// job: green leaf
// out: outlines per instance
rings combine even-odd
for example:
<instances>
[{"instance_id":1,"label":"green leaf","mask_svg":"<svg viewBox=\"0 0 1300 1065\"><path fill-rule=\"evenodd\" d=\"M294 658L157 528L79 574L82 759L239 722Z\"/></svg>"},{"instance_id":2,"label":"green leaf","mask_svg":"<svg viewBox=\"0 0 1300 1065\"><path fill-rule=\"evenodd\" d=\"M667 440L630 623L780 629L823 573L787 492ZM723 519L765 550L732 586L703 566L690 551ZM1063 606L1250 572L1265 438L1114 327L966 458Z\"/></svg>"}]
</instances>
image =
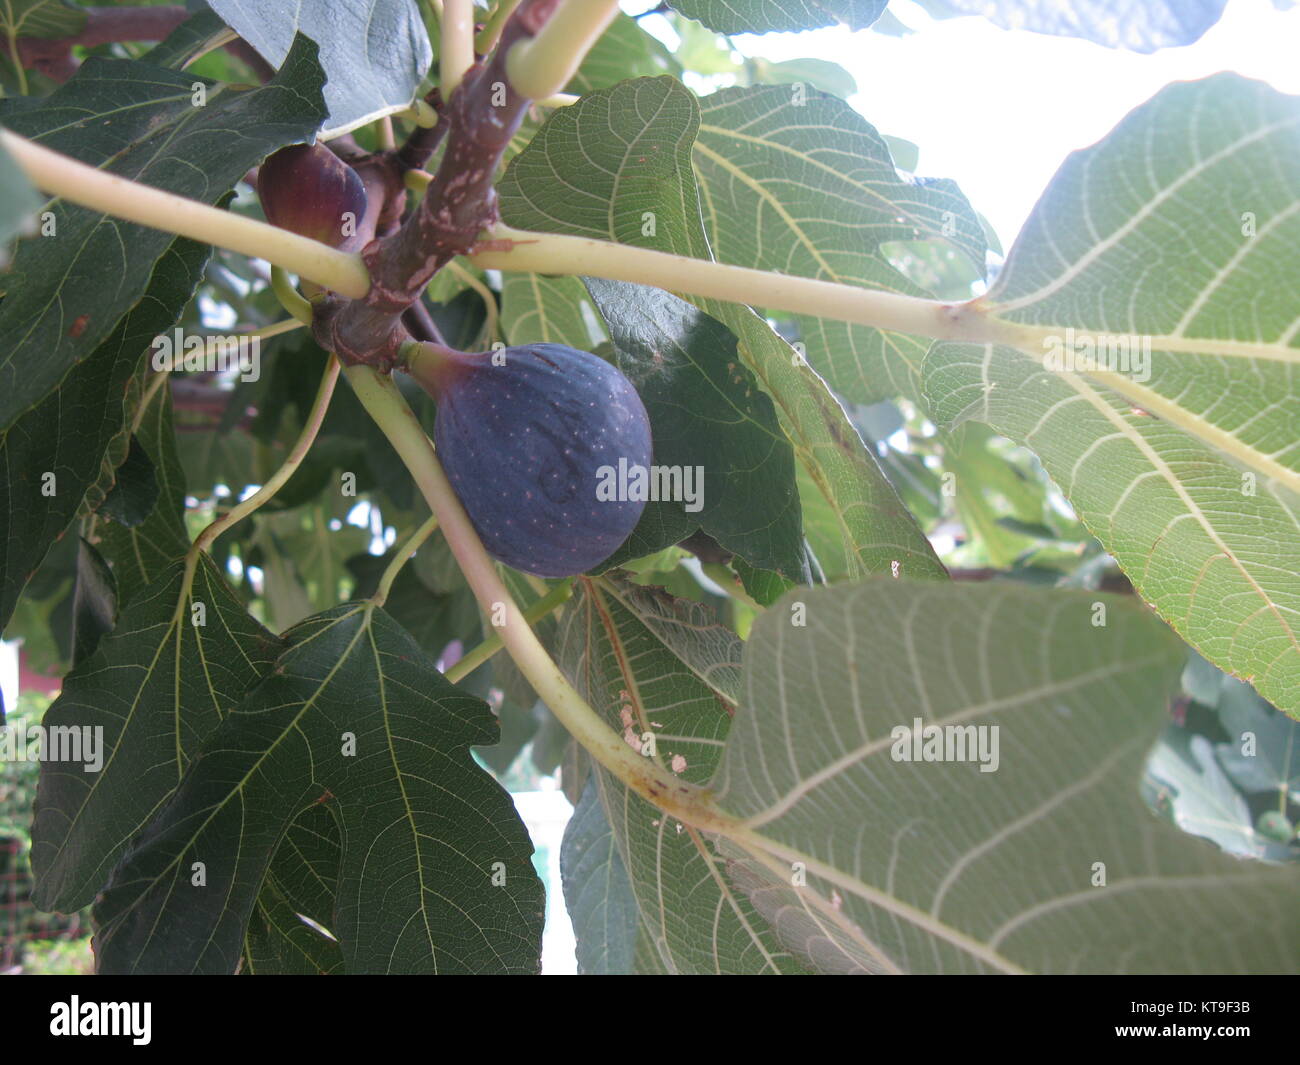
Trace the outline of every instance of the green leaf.
<instances>
[{"instance_id":1,"label":"green leaf","mask_svg":"<svg viewBox=\"0 0 1300 1065\"><path fill-rule=\"evenodd\" d=\"M201 10L197 11L178 26L161 42L144 54L143 61L154 65L182 69L217 45L229 31L219 15L206 6Z\"/></svg>"},{"instance_id":2,"label":"green leaf","mask_svg":"<svg viewBox=\"0 0 1300 1065\"><path fill-rule=\"evenodd\" d=\"M1150 805L1186 833L1211 840L1226 852L1240 857L1281 861L1287 859L1287 848L1256 831L1248 803L1216 761L1214 745L1203 736L1190 734L1175 726L1170 726L1144 768L1143 789Z\"/></svg>"},{"instance_id":3,"label":"green leaf","mask_svg":"<svg viewBox=\"0 0 1300 1065\"><path fill-rule=\"evenodd\" d=\"M672 78L638 79L592 94L556 113L510 166L500 184L502 214L509 225L616 241L704 258L710 257L691 168L691 148L700 118L696 96ZM812 369L748 307L702 299L691 301L735 334L743 363L774 401L784 430L800 462L800 493L805 525L823 571L831 578L898 569L906 575L942 575L942 567L831 393ZM653 235L647 230L647 211L653 218Z\"/></svg>"},{"instance_id":4,"label":"green leaf","mask_svg":"<svg viewBox=\"0 0 1300 1065\"><path fill-rule=\"evenodd\" d=\"M1300 804L1300 724L1275 710L1239 682L1228 681L1233 686L1222 694L1220 708L1220 721L1232 740L1216 746L1217 761L1237 786L1247 793L1274 793L1278 800Z\"/></svg>"},{"instance_id":5,"label":"green leaf","mask_svg":"<svg viewBox=\"0 0 1300 1065\"><path fill-rule=\"evenodd\" d=\"M296 815L315 802L327 807L339 823L342 851L332 932L337 937L348 972L537 972L542 918L542 887L531 865L532 846L507 793L472 761L469 746L494 741L496 726L484 703L460 693L442 678L432 661L385 613L367 604L345 604L295 627L275 668L222 723L191 767L176 794L143 834L97 903L98 955L102 971L232 972L240 958L244 933L273 853ZM192 862L201 858L207 882L195 884ZM193 953L177 949L178 944L199 944Z\"/></svg>"},{"instance_id":6,"label":"green leaf","mask_svg":"<svg viewBox=\"0 0 1300 1065\"><path fill-rule=\"evenodd\" d=\"M881 246L896 241L934 240L956 249L982 268L987 247L977 216L956 185L947 180L906 179L897 172L887 141L842 100L797 86L723 89L700 100L700 126L692 154L710 246L719 262L914 295L928 295L889 264ZM841 396L860 402L920 393L919 370L927 344L917 338L829 320L798 316L804 355Z\"/></svg>"},{"instance_id":7,"label":"green leaf","mask_svg":"<svg viewBox=\"0 0 1300 1065\"><path fill-rule=\"evenodd\" d=\"M726 328L685 301L656 289L593 278L585 282L611 332L619 368L635 385L651 418L654 466L698 471L694 499L650 501L629 541L608 564L651 554L685 539L699 528L755 566L773 571L797 583L808 583L810 576L803 544L793 450L781 430L772 402L740 362L734 336Z\"/></svg>"},{"instance_id":8,"label":"green leaf","mask_svg":"<svg viewBox=\"0 0 1300 1065\"><path fill-rule=\"evenodd\" d=\"M316 803L302 812L289 828L276 851L246 931L243 950L244 966L240 971L253 975L287 974L314 975L341 973L345 967L340 946L326 926L334 912L337 876L342 854L338 827L329 809Z\"/></svg>"},{"instance_id":9,"label":"green leaf","mask_svg":"<svg viewBox=\"0 0 1300 1065\"><path fill-rule=\"evenodd\" d=\"M839 64L822 59L806 58L776 62L757 57L749 60L756 80L763 83L780 84L805 84L819 90L841 98L846 98L857 93L858 89L855 78Z\"/></svg>"},{"instance_id":10,"label":"green leaf","mask_svg":"<svg viewBox=\"0 0 1300 1065\"><path fill-rule=\"evenodd\" d=\"M432 47L414 0L350 0L345 5L329 0L300 0L292 5L267 6L257 0L210 0L210 6L271 65L281 71L298 33L315 41L320 50L320 61L328 80L323 91L329 114L322 135L334 136L409 106L432 61Z\"/></svg>"},{"instance_id":11,"label":"green leaf","mask_svg":"<svg viewBox=\"0 0 1300 1065\"><path fill-rule=\"evenodd\" d=\"M614 837L600 800L597 780L592 775L565 829L560 859L566 905L575 930L578 974L623 975L632 973L639 924L636 900Z\"/></svg>"},{"instance_id":12,"label":"green leaf","mask_svg":"<svg viewBox=\"0 0 1300 1065\"><path fill-rule=\"evenodd\" d=\"M416 561L410 561L398 574L389 590L383 609L432 657L438 659L452 641L458 640L471 647L482 638L482 626L477 603L463 578L447 587L434 587L426 579ZM378 580L387 564L392 561L395 551L379 557L369 555L348 560L347 567L358 578L352 593L353 599L372 595L378 587ZM428 551L427 545L421 548L422 554Z\"/></svg>"},{"instance_id":13,"label":"green leaf","mask_svg":"<svg viewBox=\"0 0 1300 1065\"><path fill-rule=\"evenodd\" d=\"M194 75L135 62L91 57L70 81L36 107L6 115L6 126L36 142L117 175L208 203L215 203L261 158L284 143L310 137L324 116L320 96L321 74L311 42L303 38L273 82L254 90L208 85L206 106L193 106ZM174 236L58 201L52 206L54 235L22 242L14 259L0 316L0 334L11 339L0 359L0 425L7 428L51 393L75 366L89 358L112 334L122 316L144 299L156 264L173 244Z\"/></svg>"},{"instance_id":14,"label":"green leaf","mask_svg":"<svg viewBox=\"0 0 1300 1065\"><path fill-rule=\"evenodd\" d=\"M101 637L113 629L117 611L117 592L112 572L96 548L84 539L78 537L77 572L73 604L73 659L77 664L94 653Z\"/></svg>"},{"instance_id":15,"label":"green leaf","mask_svg":"<svg viewBox=\"0 0 1300 1065\"><path fill-rule=\"evenodd\" d=\"M50 39L71 36L80 32L85 25L87 16L86 10L63 0L5 0L0 5L0 34L10 40L22 37Z\"/></svg>"},{"instance_id":16,"label":"green leaf","mask_svg":"<svg viewBox=\"0 0 1300 1065\"><path fill-rule=\"evenodd\" d=\"M1300 461L1296 364L1300 356L1299 306L1293 281L1300 260L1300 100L1227 73L1201 81L1171 85L1130 115L1103 142L1069 157L1040 201L981 307L1008 331L1005 345L937 344L925 360L925 386L931 416L945 426L972 417L1033 448L1089 529L1118 561L1140 594L1191 644L1219 667L1253 683L1262 695L1294 716L1300 713L1300 587L1292 574L1299 551ZM1081 363L1082 342L1100 345L1097 358Z\"/></svg>"},{"instance_id":17,"label":"green leaf","mask_svg":"<svg viewBox=\"0 0 1300 1065\"><path fill-rule=\"evenodd\" d=\"M885 10L887 0L670 0L670 6L684 16L698 21L720 33L729 34L779 32L794 32L839 24L855 30L868 28Z\"/></svg>"},{"instance_id":18,"label":"green leaf","mask_svg":"<svg viewBox=\"0 0 1300 1065\"><path fill-rule=\"evenodd\" d=\"M34 228L34 216L44 200L6 150L0 145L0 267L6 265L9 259L8 242L17 234L29 232Z\"/></svg>"},{"instance_id":19,"label":"green leaf","mask_svg":"<svg viewBox=\"0 0 1300 1065\"><path fill-rule=\"evenodd\" d=\"M635 19L620 12L587 53L578 71L563 91L574 94L581 94L596 89L611 86L629 78L680 72L680 66L661 42L641 28Z\"/></svg>"},{"instance_id":20,"label":"green leaf","mask_svg":"<svg viewBox=\"0 0 1300 1065\"><path fill-rule=\"evenodd\" d=\"M157 481L158 493L156 502L143 521L133 526L101 521L96 528L97 540L101 549L113 564L121 604L126 605L188 550L190 541L185 523L186 483L176 451L176 437L173 427L171 390L168 381L152 396L148 406L140 414L140 423L135 438L148 456Z\"/></svg>"},{"instance_id":21,"label":"green leaf","mask_svg":"<svg viewBox=\"0 0 1300 1065\"><path fill-rule=\"evenodd\" d=\"M702 784L711 776L729 729L739 665L741 642L704 607L609 578L582 582L582 594L569 605L562 625L558 661L578 691L600 711L612 728L641 745L647 734L655 736L655 758L666 767L679 755L681 777ZM678 825L602 770L595 770L600 799L637 902L641 922L664 964L677 973L797 972L799 966L782 950L751 907L726 881L724 865L702 833ZM592 933L586 911L580 909L575 931ZM599 957L599 943L581 943L582 957Z\"/></svg>"},{"instance_id":22,"label":"green leaf","mask_svg":"<svg viewBox=\"0 0 1300 1065\"><path fill-rule=\"evenodd\" d=\"M1113 48L1125 48L1141 53L1151 53L1161 48L1187 45L1196 41L1221 18L1227 0L1145 0L1137 6L1125 0L1071 0L1067 4L1056 0L919 0L933 17L940 18L966 14L983 16L1001 28L1080 38Z\"/></svg>"},{"instance_id":23,"label":"green leaf","mask_svg":"<svg viewBox=\"0 0 1300 1065\"><path fill-rule=\"evenodd\" d=\"M207 246L179 238L170 245L155 265L143 298L120 320L109 336L66 374L58 388L0 434L0 500L10 519L0 536L0 625L7 624L22 589L53 543L62 534L86 500L93 508L102 500L101 477L110 482L135 404L131 380L153 337L172 326L197 285L211 250ZM131 597L119 568L118 582L123 604ZM23 358L45 358L28 349Z\"/></svg>"},{"instance_id":24,"label":"green leaf","mask_svg":"<svg viewBox=\"0 0 1300 1065\"><path fill-rule=\"evenodd\" d=\"M243 971L250 975L328 975L342 972L344 968L342 953L337 942L302 920L288 899L280 893L274 883L268 882L258 897L255 909L246 932L243 947L246 967Z\"/></svg>"},{"instance_id":25,"label":"green leaf","mask_svg":"<svg viewBox=\"0 0 1300 1065\"><path fill-rule=\"evenodd\" d=\"M720 808L743 820L726 847L734 876L777 926L787 947L824 970L928 972L1278 972L1295 970L1300 921L1294 903L1298 878L1289 870L1235 860L1148 814L1136 785L1186 652L1168 630L1131 599L997 584L910 583L880 579L850 587L798 590L757 619L745 649L741 705L711 788ZM912 760L914 722L958 730L967 753L950 747L949 760Z\"/></svg>"},{"instance_id":26,"label":"green leaf","mask_svg":"<svg viewBox=\"0 0 1300 1065\"><path fill-rule=\"evenodd\" d=\"M580 280L572 277L547 277L536 274L506 273L504 277L501 298L501 329L510 346L544 342L563 344L581 350L591 350L605 339L598 315Z\"/></svg>"},{"instance_id":27,"label":"green leaf","mask_svg":"<svg viewBox=\"0 0 1300 1065\"><path fill-rule=\"evenodd\" d=\"M114 631L101 639L96 652L65 678L62 693L43 718L43 726L98 730L103 764L93 772L79 761L43 761L32 829L32 864L36 879L33 898L42 909L70 912L90 903L135 835L151 820L176 786L201 744L256 680L270 668L278 649L275 639L249 616L205 555L198 561L191 588L184 587L185 563L175 562L125 608Z\"/></svg>"},{"instance_id":28,"label":"green leaf","mask_svg":"<svg viewBox=\"0 0 1300 1065\"><path fill-rule=\"evenodd\" d=\"M135 435L131 433L126 457L116 471L115 482L99 507L99 512L108 519L129 527L139 526L154 508L159 496L159 483L152 460Z\"/></svg>"}]
</instances>

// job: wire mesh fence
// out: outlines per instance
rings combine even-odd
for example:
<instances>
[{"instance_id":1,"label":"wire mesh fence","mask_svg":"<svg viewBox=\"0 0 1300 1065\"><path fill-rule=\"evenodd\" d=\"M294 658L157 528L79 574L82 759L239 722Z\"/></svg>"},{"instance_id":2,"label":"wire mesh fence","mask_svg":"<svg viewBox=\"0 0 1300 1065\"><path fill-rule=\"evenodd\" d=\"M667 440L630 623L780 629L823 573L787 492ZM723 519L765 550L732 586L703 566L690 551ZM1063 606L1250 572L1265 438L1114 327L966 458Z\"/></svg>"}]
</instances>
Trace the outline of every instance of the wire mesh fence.
<instances>
[{"instance_id":1,"label":"wire mesh fence","mask_svg":"<svg viewBox=\"0 0 1300 1065\"><path fill-rule=\"evenodd\" d=\"M16 974L24 971L24 963L33 945L83 940L90 935L90 923L85 913L66 915L45 913L36 909L31 900L32 881L25 840L12 836L0 836L0 974Z\"/></svg>"}]
</instances>

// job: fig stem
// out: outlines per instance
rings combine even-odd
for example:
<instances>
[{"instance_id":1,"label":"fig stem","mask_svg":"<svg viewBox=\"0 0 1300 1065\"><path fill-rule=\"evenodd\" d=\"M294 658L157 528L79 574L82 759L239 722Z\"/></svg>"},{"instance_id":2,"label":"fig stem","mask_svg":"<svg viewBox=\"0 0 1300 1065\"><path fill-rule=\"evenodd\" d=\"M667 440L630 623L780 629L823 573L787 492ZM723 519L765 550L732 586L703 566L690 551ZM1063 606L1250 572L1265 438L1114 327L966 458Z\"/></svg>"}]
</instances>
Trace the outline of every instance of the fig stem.
<instances>
[{"instance_id":1,"label":"fig stem","mask_svg":"<svg viewBox=\"0 0 1300 1065\"><path fill-rule=\"evenodd\" d=\"M467 354L456 349L435 341L409 341L402 344L400 351L400 359L408 374L430 392L436 396L441 390L443 368L456 357Z\"/></svg>"},{"instance_id":2,"label":"fig stem","mask_svg":"<svg viewBox=\"0 0 1300 1065\"><path fill-rule=\"evenodd\" d=\"M482 240L467 258L479 268L558 275L585 275L649 285L669 291L867 325L876 328L934 338L1015 344L1020 326L991 317L978 300L955 304L821 280L774 273L584 237L523 231L499 223L484 231Z\"/></svg>"},{"instance_id":3,"label":"fig stem","mask_svg":"<svg viewBox=\"0 0 1300 1065\"><path fill-rule=\"evenodd\" d=\"M444 0L441 19L440 74L439 88L444 99L450 99L452 93L474 62L474 12L472 0Z\"/></svg>"},{"instance_id":4,"label":"fig stem","mask_svg":"<svg viewBox=\"0 0 1300 1065\"><path fill-rule=\"evenodd\" d=\"M418 195L423 195L433 179L433 175L422 169L413 169L403 172L403 181L407 188Z\"/></svg>"},{"instance_id":5,"label":"fig stem","mask_svg":"<svg viewBox=\"0 0 1300 1065\"><path fill-rule=\"evenodd\" d=\"M502 29L506 20L518 5L519 0L499 0L485 22L482 29L474 40L474 47L476 52L481 55L487 54L495 45L500 37Z\"/></svg>"},{"instance_id":6,"label":"fig stem","mask_svg":"<svg viewBox=\"0 0 1300 1065\"><path fill-rule=\"evenodd\" d=\"M437 518L430 516L400 548L394 558L385 569L381 577L376 590L370 600L375 606L382 607L386 601L394 581L409 559L438 526Z\"/></svg>"},{"instance_id":7,"label":"fig stem","mask_svg":"<svg viewBox=\"0 0 1300 1065\"><path fill-rule=\"evenodd\" d=\"M511 46L506 58L506 73L511 86L522 96L535 100L541 100L561 92L573 77L585 56L619 11L619 0L560 0L559 4L535 36L517 41Z\"/></svg>"},{"instance_id":8,"label":"fig stem","mask_svg":"<svg viewBox=\"0 0 1300 1065\"><path fill-rule=\"evenodd\" d=\"M309 301L298 292L288 274L282 267L273 265L271 272L271 287L284 310L288 313L300 324L310 326L313 318L312 307Z\"/></svg>"},{"instance_id":9,"label":"fig stem","mask_svg":"<svg viewBox=\"0 0 1300 1065\"><path fill-rule=\"evenodd\" d=\"M424 100L416 98L407 110L397 113L397 117L405 119L424 129L433 129L439 121L438 111Z\"/></svg>"},{"instance_id":10,"label":"fig stem","mask_svg":"<svg viewBox=\"0 0 1300 1065\"><path fill-rule=\"evenodd\" d=\"M251 514L275 496L298 468L312 446L321 427L339 376L341 365L336 356L331 356L321 380L315 399L298 438L282 464L253 495L239 502L226 513L207 526L192 543L187 560L187 575L193 575L192 560L196 560L199 553L208 550L217 537L229 528Z\"/></svg>"},{"instance_id":11,"label":"fig stem","mask_svg":"<svg viewBox=\"0 0 1300 1065\"><path fill-rule=\"evenodd\" d=\"M498 629L504 646L529 683L561 723L598 763L637 793L671 816L707 831L741 831L741 822L716 808L708 791L674 776L634 749L609 727L573 687L543 647L504 584L459 501L421 424L405 401L391 377L363 364L348 365L344 372L363 406L396 450L429 505L481 609L489 615L504 613L504 624Z\"/></svg>"},{"instance_id":12,"label":"fig stem","mask_svg":"<svg viewBox=\"0 0 1300 1065\"><path fill-rule=\"evenodd\" d=\"M261 258L350 298L362 298L370 288L369 273L361 257L242 215L223 210L92 167L6 130L0 130L0 142L35 186L48 194L104 213L249 256Z\"/></svg>"},{"instance_id":13,"label":"fig stem","mask_svg":"<svg viewBox=\"0 0 1300 1065\"><path fill-rule=\"evenodd\" d=\"M446 678L453 683L458 683L498 652L504 645L500 635L495 634L485 639L460 658L457 662L445 671ZM557 609L572 597L572 579L566 579L563 583L558 584L524 610L523 617L530 625L536 623Z\"/></svg>"}]
</instances>

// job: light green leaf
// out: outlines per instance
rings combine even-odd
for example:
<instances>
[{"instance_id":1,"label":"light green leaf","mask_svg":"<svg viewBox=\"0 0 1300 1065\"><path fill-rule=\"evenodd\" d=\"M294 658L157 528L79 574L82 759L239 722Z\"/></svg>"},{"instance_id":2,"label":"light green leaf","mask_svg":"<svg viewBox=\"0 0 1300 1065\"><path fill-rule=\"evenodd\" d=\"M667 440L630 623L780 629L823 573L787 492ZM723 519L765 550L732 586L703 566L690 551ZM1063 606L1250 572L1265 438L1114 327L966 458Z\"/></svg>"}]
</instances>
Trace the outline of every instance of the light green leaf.
<instances>
[{"instance_id":1,"label":"light green leaf","mask_svg":"<svg viewBox=\"0 0 1300 1065\"><path fill-rule=\"evenodd\" d=\"M546 277L535 274L506 273L504 277L501 299L501 328L510 346L544 342L563 344L581 350L592 350L606 338L600 320L580 280L572 277Z\"/></svg>"},{"instance_id":2,"label":"light green leaf","mask_svg":"<svg viewBox=\"0 0 1300 1065\"><path fill-rule=\"evenodd\" d=\"M210 6L273 67L280 69L298 32L314 40L320 48L320 60L327 77L324 93L329 116L321 133L326 136L337 135L409 106L432 61L432 49L415 0L351 0L343 4L326 0L300 0L293 4L267 6L257 0L211 0Z\"/></svg>"},{"instance_id":3,"label":"light green leaf","mask_svg":"<svg viewBox=\"0 0 1300 1065\"><path fill-rule=\"evenodd\" d=\"M1137 792L1143 760L1160 727L1186 651L1159 622L1130 599L999 584L910 583L877 579L850 587L798 590L758 618L745 649L742 700L712 787L719 807L743 820L722 850L734 859L735 881L774 922L786 946L823 969L924 972L1287 972L1296 970L1300 923L1295 870L1235 860L1151 815ZM951 747L948 760L903 760L917 718L925 725L959 729L967 753ZM795 603L803 603L805 624L795 624Z\"/></svg>"},{"instance_id":4,"label":"light green leaf","mask_svg":"<svg viewBox=\"0 0 1300 1065\"><path fill-rule=\"evenodd\" d=\"M913 295L929 295L890 266L881 246L900 241L937 240L958 250L982 269L986 246L979 219L953 182L904 178L897 171L886 141L842 100L797 86L721 90L700 100L700 129L691 153L710 247L719 262ZM919 338L801 315L797 318L807 359L843 397L865 403L897 395L919 396L919 370L927 344Z\"/></svg>"},{"instance_id":5,"label":"light green leaf","mask_svg":"<svg viewBox=\"0 0 1300 1065\"><path fill-rule=\"evenodd\" d=\"M736 635L720 625L706 607L610 578L582 582L582 595L569 604L561 629L558 661L580 693L600 712L611 727L641 744L653 735L656 761L670 768L676 762L683 779L702 784L711 775L730 724L741 645ZM673 973L733 973L798 971L790 956L778 946L747 900L726 883L724 864L700 832L680 826L604 771L596 768L594 784L636 900L640 926L661 963ZM598 944L580 944L582 956L598 955ZM584 920L575 927L580 935L594 928Z\"/></svg>"},{"instance_id":6,"label":"light green leaf","mask_svg":"<svg viewBox=\"0 0 1300 1065\"><path fill-rule=\"evenodd\" d=\"M71 36L80 32L85 25L87 16L85 9L62 0L0 0L0 34L9 39L24 37L48 39Z\"/></svg>"},{"instance_id":7,"label":"light green leaf","mask_svg":"<svg viewBox=\"0 0 1300 1065\"><path fill-rule=\"evenodd\" d=\"M1211 840L1228 853L1247 858L1281 861L1287 858L1288 848L1256 832L1248 804L1216 760L1214 745L1203 736L1190 734L1172 725L1149 759L1144 771L1143 788L1150 804L1185 832Z\"/></svg>"},{"instance_id":8,"label":"light green leaf","mask_svg":"<svg viewBox=\"0 0 1300 1065\"><path fill-rule=\"evenodd\" d=\"M727 34L801 31L840 23L854 30L868 28L884 11L888 0L670 0L670 6L686 17L697 20L717 32Z\"/></svg>"},{"instance_id":9,"label":"light green leaf","mask_svg":"<svg viewBox=\"0 0 1300 1065\"><path fill-rule=\"evenodd\" d=\"M925 388L932 417L945 426L972 417L1033 448L1085 523L1121 565L1141 595L1208 660L1255 685L1262 695L1294 716L1300 713L1300 585L1293 574L1300 551L1300 400L1296 370L1300 357L1300 306L1294 281L1300 267L1300 100L1228 73L1197 82L1172 85L1130 115L1101 143L1067 158L1028 222L995 286L979 305L1006 330L1006 344L937 344L924 363ZM1085 342L1100 353L1085 363Z\"/></svg>"}]
</instances>

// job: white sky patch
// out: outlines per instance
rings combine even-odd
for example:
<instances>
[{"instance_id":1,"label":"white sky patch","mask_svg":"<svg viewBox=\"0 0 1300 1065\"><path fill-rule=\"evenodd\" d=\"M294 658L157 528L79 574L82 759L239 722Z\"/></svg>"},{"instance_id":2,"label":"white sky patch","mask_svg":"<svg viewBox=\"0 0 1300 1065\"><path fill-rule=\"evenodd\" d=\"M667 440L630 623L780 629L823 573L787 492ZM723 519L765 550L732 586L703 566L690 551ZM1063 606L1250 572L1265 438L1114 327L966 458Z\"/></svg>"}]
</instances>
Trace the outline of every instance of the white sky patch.
<instances>
[{"instance_id":1,"label":"white sky patch","mask_svg":"<svg viewBox=\"0 0 1300 1065\"><path fill-rule=\"evenodd\" d=\"M936 21L909 0L892 0L888 10L916 32L903 38L836 27L797 34L740 35L732 39L742 53L776 61L812 57L838 62L856 78L860 92L848 102L881 132L904 138L920 146L919 175L955 179L975 207L988 218L1007 249L1066 154L1102 139L1126 114L1173 81L1201 79L1225 69L1268 82L1280 91L1300 95L1300 7L1278 12L1268 0L1230 0L1223 18L1196 44L1146 55L1109 49L1080 40L1000 29L977 16Z\"/></svg>"}]
</instances>

